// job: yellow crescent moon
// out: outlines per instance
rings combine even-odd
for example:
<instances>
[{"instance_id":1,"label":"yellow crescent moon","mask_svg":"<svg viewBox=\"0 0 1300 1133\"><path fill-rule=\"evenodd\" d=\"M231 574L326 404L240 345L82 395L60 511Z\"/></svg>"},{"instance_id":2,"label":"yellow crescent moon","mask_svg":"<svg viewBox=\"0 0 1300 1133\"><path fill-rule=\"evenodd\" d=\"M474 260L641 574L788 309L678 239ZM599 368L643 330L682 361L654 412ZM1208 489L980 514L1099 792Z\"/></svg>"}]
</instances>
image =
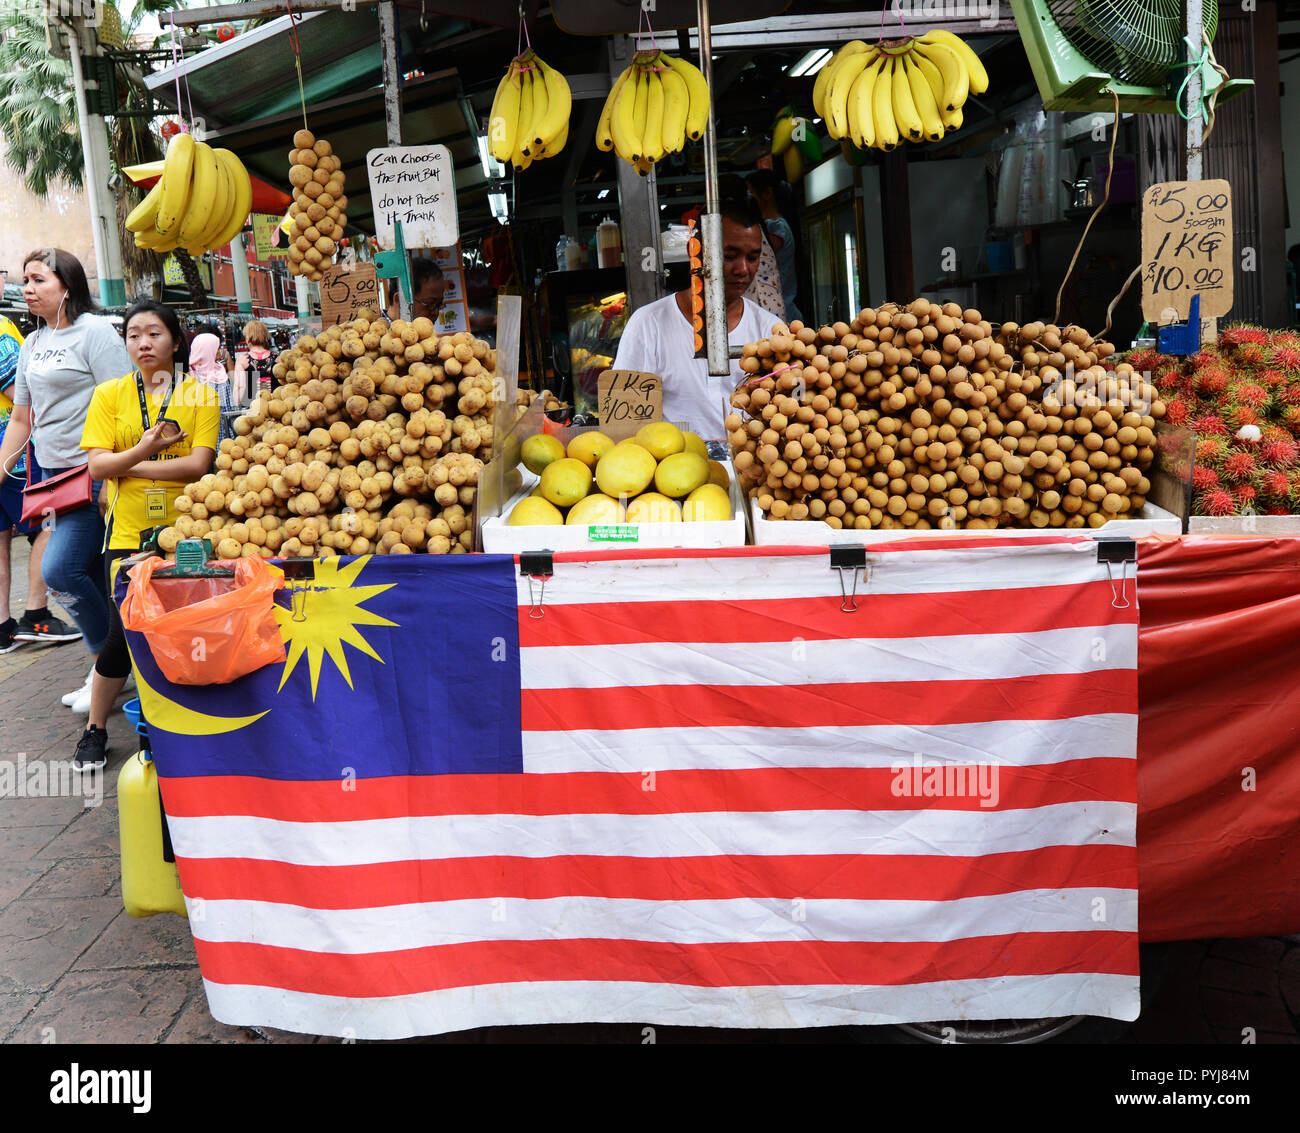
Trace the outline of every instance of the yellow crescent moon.
<instances>
[{"instance_id":1,"label":"yellow crescent moon","mask_svg":"<svg viewBox=\"0 0 1300 1133\"><path fill-rule=\"evenodd\" d=\"M250 725L266 715L267 710L255 715L235 718L211 716L188 708L166 697L148 684L138 668L133 662L132 666L134 671L143 715L146 723L172 733L182 735L217 735L239 730Z\"/></svg>"}]
</instances>

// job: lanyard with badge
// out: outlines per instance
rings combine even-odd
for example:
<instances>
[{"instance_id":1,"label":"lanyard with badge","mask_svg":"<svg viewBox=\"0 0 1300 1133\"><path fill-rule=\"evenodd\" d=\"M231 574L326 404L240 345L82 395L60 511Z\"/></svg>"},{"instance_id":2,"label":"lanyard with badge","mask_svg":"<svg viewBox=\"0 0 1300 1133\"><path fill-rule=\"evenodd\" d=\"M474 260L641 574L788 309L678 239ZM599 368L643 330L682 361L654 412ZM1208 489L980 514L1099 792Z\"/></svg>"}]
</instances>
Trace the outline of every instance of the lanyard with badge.
<instances>
[{"instance_id":1,"label":"lanyard with badge","mask_svg":"<svg viewBox=\"0 0 1300 1133\"><path fill-rule=\"evenodd\" d=\"M165 521L167 517L166 490L155 486L144 489L145 509L146 519L150 521ZM151 426L143 380L141 375L137 372L136 383L143 430L147 431ZM159 413L159 421L164 420L178 382L171 382ZM161 452L148 457L151 462L168 458Z\"/></svg>"}]
</instances>

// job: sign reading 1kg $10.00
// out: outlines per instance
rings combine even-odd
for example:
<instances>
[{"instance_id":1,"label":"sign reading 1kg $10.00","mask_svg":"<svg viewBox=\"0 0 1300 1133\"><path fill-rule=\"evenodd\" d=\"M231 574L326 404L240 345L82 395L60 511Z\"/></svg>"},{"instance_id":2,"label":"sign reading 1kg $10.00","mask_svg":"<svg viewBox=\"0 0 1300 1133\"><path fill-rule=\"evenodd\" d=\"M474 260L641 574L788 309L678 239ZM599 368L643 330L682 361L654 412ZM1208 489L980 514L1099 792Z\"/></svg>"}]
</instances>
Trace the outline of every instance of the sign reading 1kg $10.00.
<instances>
[{"instance_id":1,"label":"sign reading 1kg $10.00","mask_svg":"<svg viewBox=\"0 0 1300 1133\"><path fill-rule=\"evenodd\" d=\"M390 250L395 247L394 224L402 223L404 244L408 249L451 246L459 239L453 159L446 145L388 147L370 150L367 155L367 173L372 202L376 236L381 247Z\"/></svg>"},{"instance_id":2,"label":"sign reading 1kg $10.00","mask_svg":"<svg viewBox=\"0 0 1300 1133\"><path fill-rule=\"evenodd\" d=\"M1230 184L1224 179L1209 180L1156 183L1145 190L1142 200L1142 309L1145 320L1169 322L1168 313L1171 309L1179 320L1187 320L1192 296L1199 294L1201 318L1225 316L1233 304L1233 239Z\"/></svg>"}]
</instances>

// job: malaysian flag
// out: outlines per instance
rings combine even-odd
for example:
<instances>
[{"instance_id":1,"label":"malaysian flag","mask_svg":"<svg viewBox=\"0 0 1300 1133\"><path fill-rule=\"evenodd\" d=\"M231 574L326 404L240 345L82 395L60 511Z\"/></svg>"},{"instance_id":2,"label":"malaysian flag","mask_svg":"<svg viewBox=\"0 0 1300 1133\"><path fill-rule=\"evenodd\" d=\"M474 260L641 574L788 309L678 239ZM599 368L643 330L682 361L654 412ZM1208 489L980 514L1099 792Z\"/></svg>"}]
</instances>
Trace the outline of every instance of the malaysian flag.
<instances>
[{"instance_id":1,"label":"malaysian flag","mask_svg":"<svg viewBox=\"0 0 1300 1133\"><path fill-rule=\"evenodd\" d=\"M1130 1019L1138 1014L1136 822L1136 608L1120 604L1091 540L956 538L873 545L855 593L821 548L560 554L543 595L508 556L330 559L278 600L288 659L227 686L173 686L162 679L140 634L129 635L210 1011L220 1022L380 1040L510 1023L625 1022L735 1027L784 1027L1091 1014Z\"/></svg>"}]
</instances>

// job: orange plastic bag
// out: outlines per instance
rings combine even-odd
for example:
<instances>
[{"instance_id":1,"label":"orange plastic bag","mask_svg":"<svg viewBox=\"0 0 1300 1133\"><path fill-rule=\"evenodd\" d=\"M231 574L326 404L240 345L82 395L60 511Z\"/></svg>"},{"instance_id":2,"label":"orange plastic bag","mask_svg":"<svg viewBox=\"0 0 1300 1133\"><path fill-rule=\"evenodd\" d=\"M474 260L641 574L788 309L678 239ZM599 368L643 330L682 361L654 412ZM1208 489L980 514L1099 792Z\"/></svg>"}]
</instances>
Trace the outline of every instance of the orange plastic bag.
<instances>
[{"instance_id":1,"label":"orange plastic bag","mask_svg":"<svg viewBox=\"0 0 1300 1133\"><path fill-rule=\"evenodd\" d=\"M286 649L273 611L275 591L284 586L284 573L258 557L233 560L234 577L154 579L155 572L171 564L160 558L150 558L130 569L130 582L121 609L124 628L144 634L163 677L175 684L204 685L228 683L258 669L286 659Z\"/></svg>"}]
</instances>

